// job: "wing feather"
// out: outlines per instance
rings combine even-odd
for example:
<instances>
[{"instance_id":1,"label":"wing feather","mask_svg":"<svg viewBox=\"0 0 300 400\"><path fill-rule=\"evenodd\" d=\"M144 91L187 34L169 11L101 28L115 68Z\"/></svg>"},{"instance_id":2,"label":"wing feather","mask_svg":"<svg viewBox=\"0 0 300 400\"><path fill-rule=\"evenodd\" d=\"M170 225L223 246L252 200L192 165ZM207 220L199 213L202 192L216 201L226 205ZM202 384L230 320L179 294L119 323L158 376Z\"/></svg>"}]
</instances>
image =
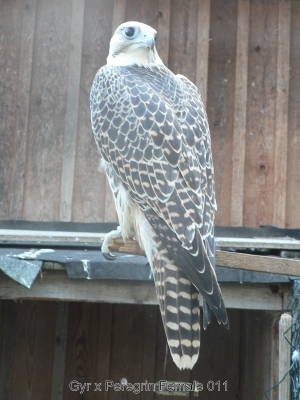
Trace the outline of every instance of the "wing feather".
<instances>
[{"instance_id":1,"label":"wing feather","mask_svg":"<svg viewBox=\"0 0 300 400\"><path fill-rule=\"evenodd\" d=\"M118 67L106 66L101 68L95 78L91 93L91 112L93 129L100 153L110 163L131 197L138 204L159 237L180 268L198 289L205 300L204 311L204 326L209 322L209 307L216 315L218 320L228 326L228 321L225 308L214 270L214 243L213 228L216 205L214 190L213 168L209 130L205 111L197 88L187 79L179 75L175 76L163 65L152 67Z\"/></svg>"}]
</instances>

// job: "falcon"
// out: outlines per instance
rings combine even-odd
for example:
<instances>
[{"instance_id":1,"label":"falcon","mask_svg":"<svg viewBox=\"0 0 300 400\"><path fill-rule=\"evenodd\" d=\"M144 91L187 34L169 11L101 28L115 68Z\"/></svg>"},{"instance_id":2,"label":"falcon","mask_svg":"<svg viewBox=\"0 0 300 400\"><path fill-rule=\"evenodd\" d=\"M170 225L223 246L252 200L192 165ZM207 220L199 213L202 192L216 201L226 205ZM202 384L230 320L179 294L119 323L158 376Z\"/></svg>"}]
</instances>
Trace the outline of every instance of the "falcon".
<instances>
[{"instance_id":1,"label":"falcon","mask_svg":"<svg viewBox=\"0 0 300 400\"><path fill-rule=\"evenodd\" d=\"M102 252L107 259L115 258L109 251L108 244L112 238L120 237L124 239L135 238L145 253L153 273L158 301L169 348L173 359L179 369L192 369L198 358L200 345L200 296L203 300L203 328L206 329L211 319L211 311L215 314L217 321L229 327L227 314L215 273L214 216L216 205L214 186L214 175L209 128L206 113L197 87L184 76L173 74L163 63L157 52L155 45L157 32L148 25L133 21L120 24L111 39L107 64L100 69L94 79L90 95L91 120L94 136L113 195L120 227L107 235L102 246Z\"/></svg>"}]
</instances>

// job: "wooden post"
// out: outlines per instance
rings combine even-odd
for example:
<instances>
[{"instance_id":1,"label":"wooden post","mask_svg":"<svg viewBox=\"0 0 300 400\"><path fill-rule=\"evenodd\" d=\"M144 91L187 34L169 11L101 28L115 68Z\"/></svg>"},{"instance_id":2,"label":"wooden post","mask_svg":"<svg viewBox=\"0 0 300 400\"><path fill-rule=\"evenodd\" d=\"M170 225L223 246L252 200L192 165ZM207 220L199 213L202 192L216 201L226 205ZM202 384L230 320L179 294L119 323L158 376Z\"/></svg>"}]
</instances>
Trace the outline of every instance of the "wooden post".
<instances>
[{"instance_id":1,"label":"wooden post","mask_svg":"<svg viewBox=\"0 0 300 400\"><path fill-rule=\"evenodd\" d=\"M286 339L291 340L291 330L292 318L290 314L284 313L281 317L279 323L279 379L281 379L286 373L290 367L291 359L291 354L290 345ZM288 374L284 380L280 383L279 388L279 395L278 400L290 400L290 375Z\"/></svg>"}]
</instances>

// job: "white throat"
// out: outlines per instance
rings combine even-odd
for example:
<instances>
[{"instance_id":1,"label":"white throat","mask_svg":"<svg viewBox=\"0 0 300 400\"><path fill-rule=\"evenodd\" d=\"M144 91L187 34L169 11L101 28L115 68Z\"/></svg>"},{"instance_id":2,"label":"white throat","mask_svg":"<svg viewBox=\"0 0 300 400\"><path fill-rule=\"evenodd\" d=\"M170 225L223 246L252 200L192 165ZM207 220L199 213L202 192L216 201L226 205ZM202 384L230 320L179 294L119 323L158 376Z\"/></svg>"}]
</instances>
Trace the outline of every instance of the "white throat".
<instances>
[{"instance_id":1,"label":"white throat","mask_svg":"<svg viewBox=\"0 0 300 400\"><path fill-rule=\"evenodd\" d=\"M128 52L123 52L119 54L114 55L110 53L107 58L107 65L116 66L125 66L134 65L143 66L163 64L155 48L153 51L149 51L149 49L143 48L139 48L134 51Z\"/></svg>"}]
</instances>

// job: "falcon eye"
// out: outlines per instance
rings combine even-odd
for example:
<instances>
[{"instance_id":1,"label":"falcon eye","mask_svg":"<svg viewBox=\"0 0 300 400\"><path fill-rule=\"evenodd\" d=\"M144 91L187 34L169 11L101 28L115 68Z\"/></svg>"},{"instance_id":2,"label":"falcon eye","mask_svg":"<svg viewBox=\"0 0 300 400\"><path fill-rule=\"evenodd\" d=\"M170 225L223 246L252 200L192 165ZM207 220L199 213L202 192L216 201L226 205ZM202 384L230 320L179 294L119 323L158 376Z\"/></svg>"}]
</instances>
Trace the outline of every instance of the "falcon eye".
<instances>
[{"instance_id":1,"label":"falcon eye","mask_svg":"<svg viewBox=\"0 0 300 400\"><path fill-rule=\"evenodd\" d=\"M129 28L126 28L124 33L125 33L126 36L131 38L131 36L132 38L135 32L135 29L131 27L127 27Z\"/></svg>"}]
</instances>

